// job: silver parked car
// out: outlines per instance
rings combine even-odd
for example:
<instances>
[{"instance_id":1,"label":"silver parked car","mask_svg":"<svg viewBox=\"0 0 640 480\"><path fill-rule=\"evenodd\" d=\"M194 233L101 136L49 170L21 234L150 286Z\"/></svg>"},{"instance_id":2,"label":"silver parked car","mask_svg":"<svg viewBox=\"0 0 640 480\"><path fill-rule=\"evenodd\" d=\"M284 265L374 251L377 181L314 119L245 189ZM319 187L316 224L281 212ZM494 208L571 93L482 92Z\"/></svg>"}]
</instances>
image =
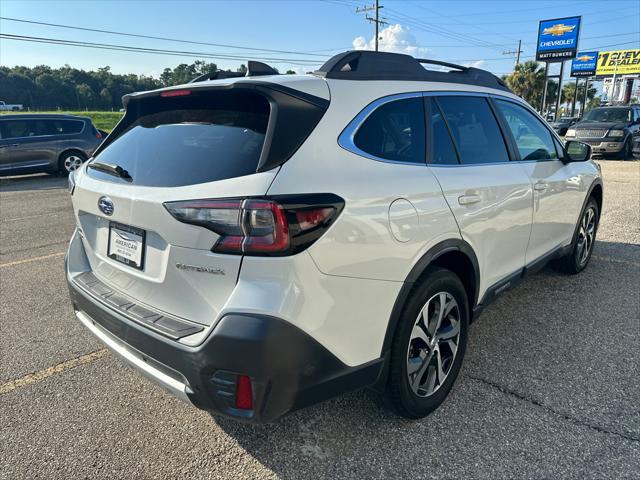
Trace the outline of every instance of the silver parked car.
<instances>
[{"instance_id":1,"label":"silver parked car","mask_svg":"<svg viewBox=\"0 0 640 480\"><path fill-rule=\"evenodd\" d=\"M52 114L17 114L0 116L0 176L40 172L61 173L66 174L75 170L90 157L101 142L104 136L92 123L89 118L70 115Z\"/></svg>"}]
</instances>

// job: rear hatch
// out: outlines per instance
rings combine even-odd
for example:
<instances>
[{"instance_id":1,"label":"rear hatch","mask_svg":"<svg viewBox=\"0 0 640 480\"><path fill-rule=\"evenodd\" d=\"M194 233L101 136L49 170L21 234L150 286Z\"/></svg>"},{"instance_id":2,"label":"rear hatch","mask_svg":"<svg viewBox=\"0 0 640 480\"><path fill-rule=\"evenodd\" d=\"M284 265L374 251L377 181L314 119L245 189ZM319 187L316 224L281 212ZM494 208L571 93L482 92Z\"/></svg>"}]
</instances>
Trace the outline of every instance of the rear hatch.
<instances>
[{"instance_id":1,"label":"rear hatch","mask_svg":"<svg viewBox=\"0 0 640 480\"><path fill-rule=\"evenodd\" d=\"M221 235L193 221L186 223L170 213L167 204L189 200L245 198L265 195L281 164L291 156L324 114L326 100L274 84L239 82L234 84L198 86L147 93L126 98L127 113L77 178L72 198L89 264L95 276L108 286L155 310L204 325L213 323L236 285L242 258L241 254L214 253L212 249ZM292 118L297 118L296 127L290 127Z\"/></svg>"}]
</instances>

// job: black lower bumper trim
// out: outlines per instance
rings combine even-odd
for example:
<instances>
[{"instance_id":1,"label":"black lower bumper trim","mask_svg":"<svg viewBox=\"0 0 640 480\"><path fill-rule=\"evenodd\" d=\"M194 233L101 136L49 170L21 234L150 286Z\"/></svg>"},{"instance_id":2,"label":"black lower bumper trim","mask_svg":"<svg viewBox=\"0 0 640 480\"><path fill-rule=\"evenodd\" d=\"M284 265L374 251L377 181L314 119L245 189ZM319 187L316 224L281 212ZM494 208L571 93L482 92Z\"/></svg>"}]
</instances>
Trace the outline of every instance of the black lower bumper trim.
<instances>
[{"instance_id":1,"label":"black lower bumper trim","mask_svg":"<svg viewBox=\"0 0 640 480\"><path fill-rule=\"evenodd\" d=\"M225 316L201 346L191 347L170 339L130 320L104 305L98 304L72 282L69 282L70 292L75 309L83 312L105 329L136 350L183 376L195 392L188 396L196 406L233 417L259 423L272 421L288 412L329 398L348 391L374 385L383 369L383 358L354 368L347 366L313 338L288 322L269 316L237 314ZM252 379L254 407L251 411L235 410L229 388L221 388L220 378L233 378L233 374L249 375Z\"/></svg>"}]
</instances>

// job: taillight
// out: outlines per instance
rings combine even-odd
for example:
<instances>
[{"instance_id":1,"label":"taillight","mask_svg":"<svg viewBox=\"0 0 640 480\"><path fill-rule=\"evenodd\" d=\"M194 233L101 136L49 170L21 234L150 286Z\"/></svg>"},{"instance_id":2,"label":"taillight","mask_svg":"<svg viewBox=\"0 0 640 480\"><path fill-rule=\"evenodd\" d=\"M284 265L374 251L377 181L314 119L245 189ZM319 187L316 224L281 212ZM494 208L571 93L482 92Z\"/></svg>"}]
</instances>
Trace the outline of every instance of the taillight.
<instances>
[{"instance_id":1,"label":"taillight","mask_svg":"<svg viewBox=\"0 0 640 480\"><path fill-rule=\"evenodd\" d=\"M95 137L98 139L102 139L102 134L98 131L95 132Z\"/></svg>"},{"instance_id":2,"label":"taillight","mask_svg":"<svg viewBox=\"0 0 640 480\"><path fill-rule=\"evenodd\" d=\"M164 205L174 218L182 222L201 226L217 233L219 238L211 250L218 253L256 255L288 255L302 251L318 239L337 217L344 205L344 200L332 194L311 194L309 195L293 195L265 198L227 199L215 199L169 202Z\"/></svg>"}]
</instances>

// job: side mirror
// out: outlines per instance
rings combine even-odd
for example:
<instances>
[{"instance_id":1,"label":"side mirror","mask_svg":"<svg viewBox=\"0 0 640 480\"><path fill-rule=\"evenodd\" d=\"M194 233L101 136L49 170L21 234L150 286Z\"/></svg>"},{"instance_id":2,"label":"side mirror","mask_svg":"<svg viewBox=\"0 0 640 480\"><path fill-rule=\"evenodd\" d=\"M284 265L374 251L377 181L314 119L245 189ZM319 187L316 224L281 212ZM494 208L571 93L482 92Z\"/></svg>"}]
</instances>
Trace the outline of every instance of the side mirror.
<instances>
[{"instance_id":1,"label":"side mirror","mask_svg":"<svg viewBox=\"0 0 640 480\"><path fill-rule=\"evenodd\" d=\"M585 143L577 141L568 141L565 143L565 147L566 155L565 160L569 162L580 162L589 160L591 156L591 146Z\"/></svg>"}]
</instances>

